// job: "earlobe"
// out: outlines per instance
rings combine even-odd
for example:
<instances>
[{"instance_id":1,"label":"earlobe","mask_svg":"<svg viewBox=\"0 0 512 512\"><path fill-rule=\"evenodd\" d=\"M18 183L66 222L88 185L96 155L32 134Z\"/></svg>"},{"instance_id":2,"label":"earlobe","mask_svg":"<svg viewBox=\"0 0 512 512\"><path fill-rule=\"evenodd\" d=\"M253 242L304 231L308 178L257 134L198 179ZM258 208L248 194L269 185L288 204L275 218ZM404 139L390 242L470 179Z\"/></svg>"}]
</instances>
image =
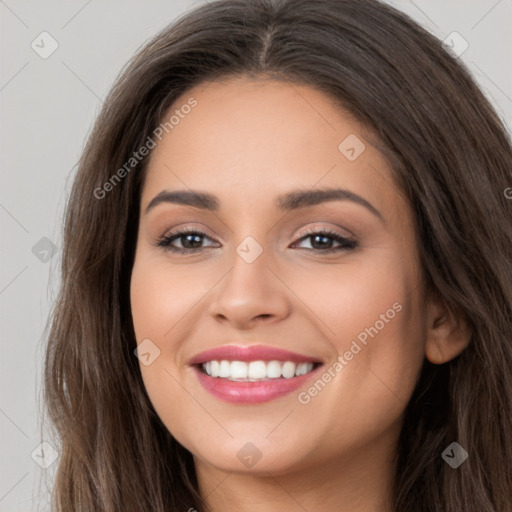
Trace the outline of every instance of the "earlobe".
<instances>
[{"instance_id":1,"label":"earlobe","mask_svg":"<svg viewBox=\"0 0 512 512\"><path fill-rule=\"evenodd\" d=\"M472 330L467 320L461 312L451 312L444 303L438 303L430 306L427 321L427 327L425 353L427 360L433 364L443 364L458 356L468 345L471 339L472 334Z\"/></svg>"}]
</instances>

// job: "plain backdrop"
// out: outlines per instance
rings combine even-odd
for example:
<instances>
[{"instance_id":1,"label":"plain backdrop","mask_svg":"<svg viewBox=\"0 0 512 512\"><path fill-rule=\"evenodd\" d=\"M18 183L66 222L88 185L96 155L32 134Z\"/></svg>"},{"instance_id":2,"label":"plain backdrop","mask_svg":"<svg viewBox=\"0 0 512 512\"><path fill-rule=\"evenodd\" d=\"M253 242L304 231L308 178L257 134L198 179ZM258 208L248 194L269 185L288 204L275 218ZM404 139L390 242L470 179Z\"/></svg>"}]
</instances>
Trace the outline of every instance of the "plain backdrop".
<instances>
[{"instance_id":1,"label":"plain backdrop","mask_svg":"<svg viewBox=\"0 0 512 512\"><path fill-rule=\"evenodd\" d=\"M45 440L45 431L40 422L42 362L45 341L42 334L59 286L62 214L81 150L105 96L122 67L143 43L181 14L199 5L202 1L168 0L125 1L121 0L0 0L1 28L0 100L1 104L1 155L0 216L2 240L0 275L1 378L0 413L0 512L47 510L48 497L44 482L51 481L57 462L45 469L40 468L41 450L46 450L47 463L53 449L39 443ZM459 57L468 67L510 130L512 123L512 0L397 0L388 2L404 11L443 41L456 31L458 49L466 41L469 46ZM47 58L42 57L56 45L57 49Z\"/></svg>"}]
</instances>

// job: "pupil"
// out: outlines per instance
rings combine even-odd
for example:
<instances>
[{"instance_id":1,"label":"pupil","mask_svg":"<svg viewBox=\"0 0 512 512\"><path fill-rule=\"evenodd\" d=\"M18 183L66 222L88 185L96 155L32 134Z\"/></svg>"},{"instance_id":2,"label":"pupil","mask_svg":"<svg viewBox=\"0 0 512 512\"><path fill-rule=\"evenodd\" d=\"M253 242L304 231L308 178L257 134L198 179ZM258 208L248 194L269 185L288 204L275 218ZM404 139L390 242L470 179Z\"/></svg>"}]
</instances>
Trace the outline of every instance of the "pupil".
<instances>
[{"instance_id":1,"label":"pupil","mask_svg":"<svg viewBox=\"0 0 512 512\"><path fill-rule=\"evenodd\" d=\"M316 235L313 237L314 241L312 245L313 245L314 248L317 240L318 239L324 240L322 241L330 246L330 238L322 235ZM320 248L325 247L325 245L320 245Z\"/></svg>"},{"instance_id":2,"label":"pupil","mask_svg":"<svg viewBox=\"0 0 512 512\"><path fill-rule=\"evenodd\" d=\"M184 244L186 248L189 242L189 238L191 238L196 239L191 242L191 243L193 247L187 247L190 248L197 248L193 244L197 242L199 245L200 247L201 241L201 235L193 234L188 234L190 235L185 235L185 239L187 242L188 243Z\"/></svg>"}]
</instances>

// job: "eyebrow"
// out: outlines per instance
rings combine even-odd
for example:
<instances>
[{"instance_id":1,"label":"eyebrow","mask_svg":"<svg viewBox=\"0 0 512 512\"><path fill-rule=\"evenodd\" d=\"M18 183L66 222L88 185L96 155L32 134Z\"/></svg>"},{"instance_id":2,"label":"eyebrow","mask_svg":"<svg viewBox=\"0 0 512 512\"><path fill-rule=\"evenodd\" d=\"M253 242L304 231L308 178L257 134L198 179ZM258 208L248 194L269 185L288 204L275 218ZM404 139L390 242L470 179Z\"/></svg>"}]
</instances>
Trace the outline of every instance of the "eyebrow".
<instances>
[{"instance_id":1,"label":"eyebrow","mask_svg":"<svg viewBox=\"0 0 512 512\"><path fill-rule=\"evenodd\" d=\"M325 202L337 200L345 200L353 202L366 208L383 222L385 222L381 213L367 200L355 193L345 189L337 188L331 188L327 189L297 190L278 196L275 203L277 208L284 211L289 211L321 204ZM218 211L220 206L219 199L212 194L190 190L181 190L171 191L163 190L152 199L145 210L146 214L160 203L170 203L191 206L210 211Z\"/></svg>"}]
</instances>

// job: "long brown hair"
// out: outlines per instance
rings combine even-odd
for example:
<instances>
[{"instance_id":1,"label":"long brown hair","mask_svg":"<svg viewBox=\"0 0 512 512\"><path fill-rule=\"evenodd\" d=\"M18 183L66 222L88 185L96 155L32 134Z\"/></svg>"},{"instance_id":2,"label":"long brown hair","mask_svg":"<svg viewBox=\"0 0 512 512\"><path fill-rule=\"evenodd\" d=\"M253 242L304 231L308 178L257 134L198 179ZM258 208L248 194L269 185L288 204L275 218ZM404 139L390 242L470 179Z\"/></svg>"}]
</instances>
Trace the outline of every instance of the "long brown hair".
<instances>
[{"instance_id":1,"label":"long brown hair","mask_svg":"<svg viewBox=\"0 0 512 512\"><path fill-rule=\"evenodd\" d=\"M452 311L460 311L473 327L472 341L459 357L441 366L425 363L406 413L397 455L393 504L394 512L511 512L512 493L512 202L505 191L512 187L512 148L505 127L464 66L444 49L440 41L398 11L376 0L219 0L200 6L161 32L131 60L109 94L83 152L66 211L61 290L52 314L45 362L44 399L61 451L52 500L57 511L206 511L206 505L198 490L192 455L173 438L155 412L146 393L134 350L136 346L129 303L129 286L136 242L140 194L148 158L142 160L109 187L103 186L145 144L172 103L192 85L231 76L263 76L309 85L327 94L376 134L381 150L392 166L396 185L413 207L427 294L441 298ZM467 461L453 470L440 455L455 440L470 454Z\"/></svg>"}]
</instances>

